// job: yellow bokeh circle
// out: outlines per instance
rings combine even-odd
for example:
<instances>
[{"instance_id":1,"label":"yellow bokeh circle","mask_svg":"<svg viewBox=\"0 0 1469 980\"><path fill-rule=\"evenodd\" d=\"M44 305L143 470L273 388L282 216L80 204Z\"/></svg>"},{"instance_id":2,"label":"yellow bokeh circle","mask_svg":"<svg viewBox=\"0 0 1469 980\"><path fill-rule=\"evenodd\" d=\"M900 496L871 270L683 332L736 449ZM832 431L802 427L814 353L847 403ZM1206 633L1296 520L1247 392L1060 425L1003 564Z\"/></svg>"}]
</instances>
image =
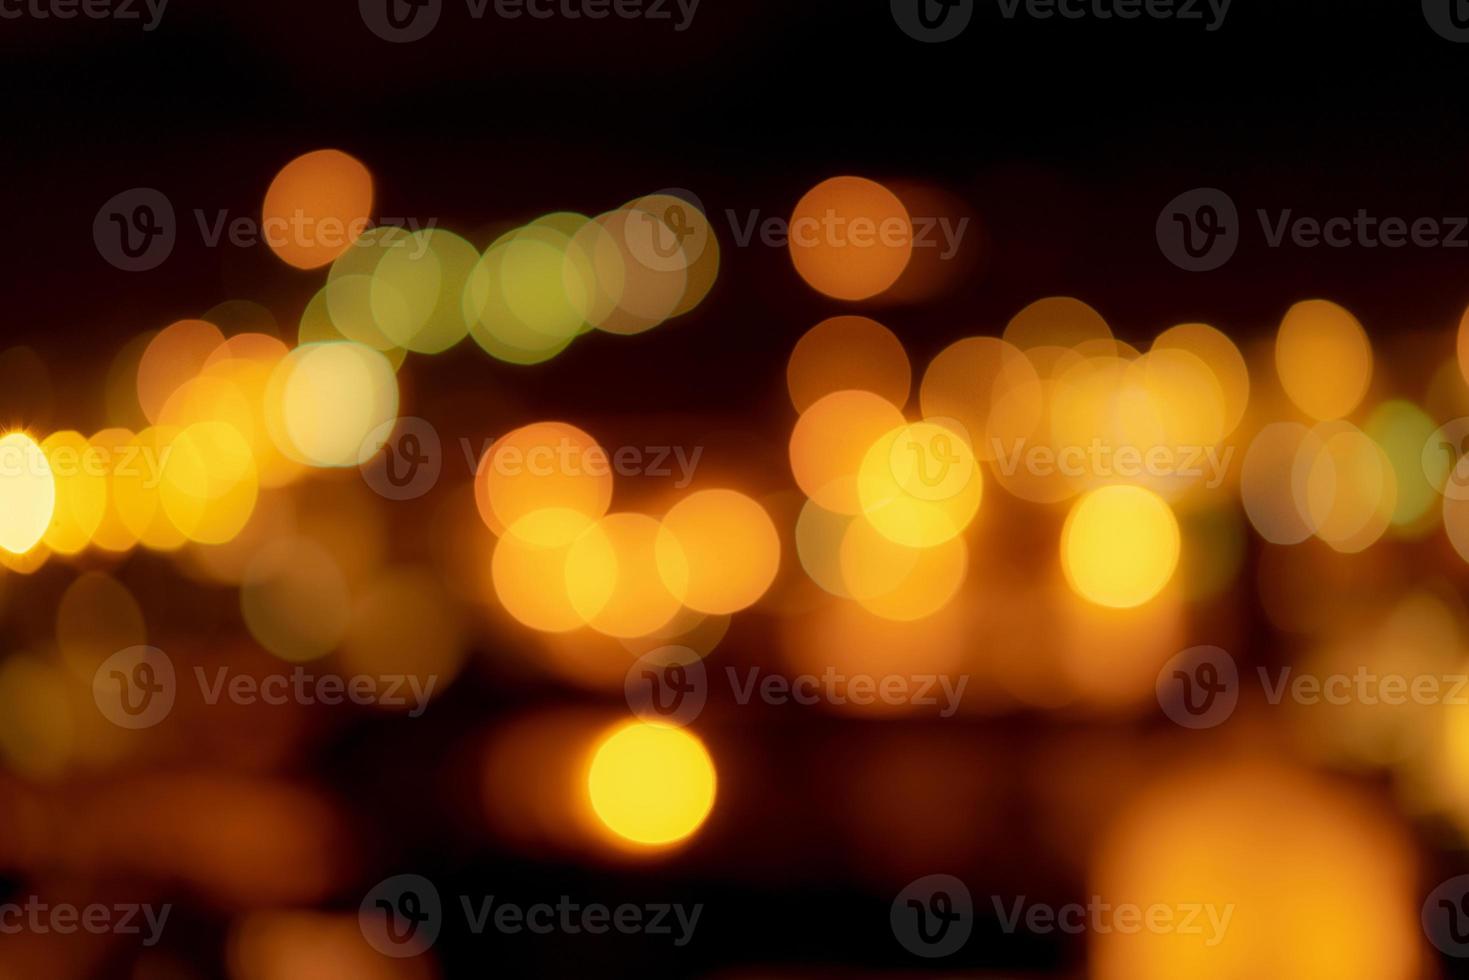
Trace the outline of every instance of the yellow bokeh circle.
<instances>
[{"instance_id":1,"label":"yellow bokeh circle","mask_svg":"<svg viewBox=\"0 0 1469 980\"><path fill-rule=\"evenodd\" d=\"M1078 500L1069 514L1062 532L1061 552L1062 566L1068 583L1078 595L1099 605L1115 608L1131 608L1144 604L1158 595L1172 578L1180 556L1180 529L1174 513L1163 499L1147 489L1130 485L1115 485L1094 490Z\"/></svg>"}]
</instances>

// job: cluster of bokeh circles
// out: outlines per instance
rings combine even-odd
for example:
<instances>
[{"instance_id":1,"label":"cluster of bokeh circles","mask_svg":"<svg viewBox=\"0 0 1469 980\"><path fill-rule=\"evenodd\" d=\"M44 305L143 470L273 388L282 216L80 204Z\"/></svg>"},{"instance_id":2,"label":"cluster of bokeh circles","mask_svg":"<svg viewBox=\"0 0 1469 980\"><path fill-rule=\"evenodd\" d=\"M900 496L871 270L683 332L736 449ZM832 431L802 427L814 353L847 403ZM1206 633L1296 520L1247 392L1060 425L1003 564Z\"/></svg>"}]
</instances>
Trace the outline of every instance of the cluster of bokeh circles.
<instances>
[{"instance_id":1,"label":"cluster of bokeh circles","mask_svg":"<svg viewBox=\"0 0 1469 980\"><path fill-rule=\"evenodd\" d=\"M1251 371L1245 355L1224 333L1203 323L1182 324L1161 332L1144 353L1115 337L1103 317L1078 299L1057 297L1035 302L1012 317L1000 335L965 337L942 350L925 369L911 414L911 366L901 341L872 319L843 315L819 324L799 341L788 363L789 396L800 415L789 440L792 474L807 498L796 532L801 561L811 578L832 594L855 600L879 615L902 620L931 614L956 594L968 560L962 532L979 510L986 478L1023 501L1070 506L1059 544L1059 562L1075 594L1098 605L1122 609L1144 605L1166 587L1179 564L1182 542L1177 513L1213 508L1236 493L1257 533L1274 544L1296 544L1314 536L1342 553L1358 553L1386 535L1417 540L1441 521L1456 549L1469 558L1462 456L1469 427L1449 419L1463 411L1464 366L1448 361L1419 397L1437 403L1433 411L1406 397L1385 398L1371 408L1360 427L1351 421L1372 388L1373 356L1365 331L1349 310L1325 300L1302 301L1288 310L1273 340L1273 362L1278 382L1251 399Z\"/></svg>"},{"instance_id":2,"label":"cluster of bokeh circles","mask_svg":"<svg viewBox=\"0 0 1469 980\"><path fill-rule=\"evenodd\" d=\"M544 643L542 668L601 692L617 691L640 658L711 657L741 612L773 616L789 672L991 674L1011 705L1053 709L1079 701L1134 708L1150 699L1158 669L1178 650L1182 606L1223 595L1244 568L1245 520L1272 547L1319 541L1335 555L1360 554L1381 541L1422 542L1439 528L1469 561L1469 320L1460 325L1458 356L1433 333L1409 357L1434 363L1427 379L1380 370L1366 332L1349 310L1323 299L1301 302L1245 349L1205 323L1174 325L1134 348L1085 302L1064 296L1036 300L989 334L954 339L917 374L903 341L875 318L847 314L822 321L798 339L785 367L795 419L787 444L792 489L758 498L737 485L700 485L635 509L618 509L615 457L587 428L551 419L503 433L477 458L471 504L494 539L470 576L383 559L381 500L358 501L312 472L353 470L381 459L401 422L400 374L410 355L442 355L470 339L500 363L538 365L588 334L639 334L699 306L719 275L720 242L690 195L657 192L595 217L563 212L463 236L442 228L371 227L374 191L365 166L332 149L292 160L269 187L262 213L297 230L271 247L286 264L326 274L290 335L264 306L237 301L135 338L117 357L107 383L111 425L98 431L11 432L0 439L0 563L29 574L55 556L166 553L203 581L238 588L240 619L256 645L290 664L334 656L351 671L410 670L452 681L469 645L462 601L444 583L476 591ZM617 712L617 719L528 715L501 730L485 762L487 807L515 835L526 812L578 809L634 850L672 847L693 836L715 810L716 759L696 732ZM842 176L819 184L795 205L788 248L797 275L822 294L847 303L923 294L945 278L932 252L914 249L915 208L951 206L936 193ZM144 639L138 603L114 577L88 569L63 596L56 626L66 670L85 680L110 651ZM1411 640L1447 665L1463 659L1454 615L1415 592L1387 612L1372 640L1385 650ZM0 702L26 703L40 676L32 666L0 668ZM48 764L32 731L17 741L0 725L0 749ZM1025 555L1033 525L1045 529L1044 561ZM1343 748L1360 761L1383 751L1376 742ZM994 523L1048 515L1017 532Z\"/></svg>"},{"instance_id":3,"label":"cluster of bokeh circles","mask_svg":"<svg viewBox=\"0 0 1469 980\"><path fill-rule=\"evenodd\" d=\"M637 654L671 650L667 663L712 652L734 614L755 604L774 583L781 561L781 541L770 515L755 499L733 489L702 489L680 497L659 517L637 512L608 513L615 487L611 456L588 433L566 423L542 422L513 430L488 448L476 469L475 494L480 517L497 538L492 560L493 590L508 613L522 625L550 634L594 633ZM626 839L642 845L666 845L688 836L704 821L714 803L715 767L698 736L682 729L634 719L607 735L590 759L587 781L591 805L605 824ZM626 668L613 656L604 658L618 670Z\"/></svg>"}]
</instances>

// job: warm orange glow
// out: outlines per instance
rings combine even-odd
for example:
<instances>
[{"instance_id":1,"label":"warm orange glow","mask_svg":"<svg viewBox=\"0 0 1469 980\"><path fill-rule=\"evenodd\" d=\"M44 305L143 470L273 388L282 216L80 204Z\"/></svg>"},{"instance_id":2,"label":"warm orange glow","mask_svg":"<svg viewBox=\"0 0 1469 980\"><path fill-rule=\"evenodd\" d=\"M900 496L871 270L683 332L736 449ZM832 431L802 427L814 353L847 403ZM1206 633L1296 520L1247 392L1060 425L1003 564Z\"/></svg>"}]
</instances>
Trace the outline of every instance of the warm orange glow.
<instances>
[{"instance_id":1,"label":"warm orange glow","mask_svg":"<svg viewBox=\"0 0 1469 980\"><path fill-rule=\"evenodd\" d=\"M1337 304L1324 300L1310 300L1293 305L1281 323L1276 339L1275 359L1282 386L1297 407L1314 419L1327 420L1342 418L1352 413L1365 396L1372 377L1373 357L1371 346L1363 327L1351 313Z\"/></svg>"},{"instance_id":2,"label":"warm orange glow","mask_svg":"<svg viewBox=\"0 0 1469 980\"><path fill-rule=\"evenodd\" d=\"M884 292L900 278L910 262L913 248L912 220L900 199L881 184L859 177L834 177L816 186L797 203L790 222L789 249L799 275L812 287L838 300L863 300Z\"/></svg>"},{"instance_id":3,"label":"warm orange glow","mask_svg":"<svg viewBox=\"0 0 1469 980\"><path fill-rule=\"evenodd\" d=\"M314 269L328 264L348 249L367 227L373 204L373 181L364 164L339 150L327 149L310 152L287 163L272 181L264 199L261 230L267 244L285 262L300 269Z\"/></svg>"},{"instance_id":4,"label":"warm orange glow","mask_svg":"<svg viewBox=\"0 0 1469 980\"><path fill-rule=\"evenodd\" d=\"M667 625L681 609L680 600L672 593L660 575L656 549L661 526L657 520L641 514L624 513L605 516L577 538L568 552L565 569L567 591L572 607L594 630L623 639L645 636Z\"/></svg>"},{"instance_id":5,"label":"warm orange glow","mask_svg":"<svg viewBox=\"0 0 1469 980\"><path fill-rule=\"evenodd\" d=\"M1423 941L1417 916L1420 899L1413 848L1400 829L1363 798L1311 776L1272 764L1237 763L1169 777L1131 803L1102 841L1092 865L1092 886L1100 899L1112 905L1200 906L1199 929L1100 929L1089 937L1090 974L1103 980L1173 980L1178 977L1225 980L1241 977L1331 977L1343 980L1401 980L1421 976Z\"/></svg>"},{"instance_id":6,"label":"warm orange glow","mask_svg":"<svg viewBox=\"0 0 1469 980\"><path fill-rule=\"evenodd\" d=\"M787 368L787 384L792 402L798 412L804 412L822 397L843 390L866 390L884 397L901 410L907 402L911 386L911 367L902 343L891 330L874 320L858 316L840 316L828 319L809 330L797 343L790 356Z\"/></svg>"},{"instance_id":7,"label":"warm orange glow","mask_svg":"<svg viewBox=\"0 0 1469 980\"><path fill-rule=\"evenodd\" d=\"M182 320L171 325L154 336L144 349L137 367L136 380L137 399L148 421L159 423L164 406L176 390L197 375L209 359L224 342L224 336L215 325L201 320Z\"/></svg>"},{"instance_id":8,"label":"warm orange glow","mask_svg":"<svg viewBox=\"0 0 1469 980\"><path fill-rule=\"evenodd\" d=\"M731 614L754 604L773 583L780 564L780 538L768 514L757 502L733 490L708 490L695 493L677 503L662 519L656 551L659 573L670 592L689 608L707 614Z\"/></svg>"},{"instance_id":9,"label":"warm orange glow","mask_svg":"<svg viewBox=\"0 0 1469 980\"><path fill-rule=\"evenodd\" d=\"M569 510L595 521L605 515L612 497L613 475L608 455L592 436L574 426L559 422L539 422L511 431L493 443L480 460L475 479L475 498L482 520L497 536L535 512ZM521 524L517 533L528 542L545 546L567 546L582 529L559 519L544 527L532 521Z\"/></svg>"},{"instance_id":10,"label":"warm orange glow","mask_svg":"<svg viewBox=\"0 0 1469 980\"><path fill-rule=\"evenodd\" d=\"M856 515L863 508L858 493L858 475L864 459L877 440L903 427L903 414L883 397L866 391L847 390L833 393L818 400L798 420L792 433L789 447L792 470L797 483L805 494L830 512Z\"/></svg>"}]
</instances>

